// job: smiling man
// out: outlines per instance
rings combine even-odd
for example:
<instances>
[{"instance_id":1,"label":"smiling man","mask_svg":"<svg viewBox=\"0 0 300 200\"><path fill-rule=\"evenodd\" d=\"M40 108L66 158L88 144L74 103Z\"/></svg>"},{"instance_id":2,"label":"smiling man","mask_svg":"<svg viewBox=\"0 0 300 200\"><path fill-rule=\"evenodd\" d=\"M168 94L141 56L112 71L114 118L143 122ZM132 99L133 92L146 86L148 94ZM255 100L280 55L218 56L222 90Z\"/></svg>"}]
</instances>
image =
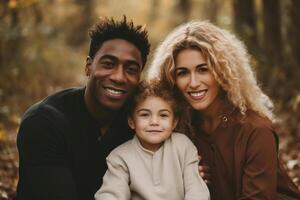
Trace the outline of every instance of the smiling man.
<instances>
[{"instance_id":1,"label":"smiling man","mask_svg":"<svg viewBox=\"0 0 300 200\"><path fill-rule=\"evenodd\" d=\"M135 26L124 17L121 21L105 19L90 30L91 41L89 55L86 62L85 70L88 80L85 88L73 88L64 90L50 96L29 108L24 115L20 126L17 141L20 161L19 172L19 181L17 191L17 200L91 200L102 183L102 178L107 168L105 159L112 149L131 138L132 134L128 126L124 110L126 103L131 96L139 81L141 72L145 64L150 47L146 31L140 26Z\"/></svg>"}]
</instances>

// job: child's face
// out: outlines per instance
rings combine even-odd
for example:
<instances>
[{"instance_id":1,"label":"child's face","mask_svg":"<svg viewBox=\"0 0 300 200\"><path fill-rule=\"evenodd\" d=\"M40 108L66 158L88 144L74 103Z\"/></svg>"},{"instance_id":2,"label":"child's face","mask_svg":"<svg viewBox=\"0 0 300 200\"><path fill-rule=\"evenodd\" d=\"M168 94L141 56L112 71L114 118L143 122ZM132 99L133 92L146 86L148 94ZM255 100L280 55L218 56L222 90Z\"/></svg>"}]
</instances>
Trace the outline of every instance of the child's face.
<instances>
[{"instance_id":1,"label":"child's face","mask_svg":"<svg viewBox=\"0 0 300 200\"><path fill-rule=\"evenodd\" d=\"M165 140L169 138L171 134L177 123L177 120L175 119L173 111L170 104L162 99L158 97L147 97L145 100L137 104L132 117L128 119L129 126L133 129L135 129L136 134L140 141L143 147L149 150L154 151L158 150Z\"/></svg>"}]
</instances>

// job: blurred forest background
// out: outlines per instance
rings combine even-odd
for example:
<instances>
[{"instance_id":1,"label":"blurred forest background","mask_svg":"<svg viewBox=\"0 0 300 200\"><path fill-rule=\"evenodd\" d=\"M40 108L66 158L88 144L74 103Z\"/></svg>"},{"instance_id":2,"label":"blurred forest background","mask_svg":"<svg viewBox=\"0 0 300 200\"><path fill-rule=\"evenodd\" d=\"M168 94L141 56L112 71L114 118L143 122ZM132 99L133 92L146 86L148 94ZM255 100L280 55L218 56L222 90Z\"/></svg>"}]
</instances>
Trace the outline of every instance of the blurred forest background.
<instances>
[{"instance_id":1,"label":"blurred forest background","mask_svg":"<svg viewBox=\"0 0 300 200\"><path fill-rule=\"evenodd\" d=\"M114 0L0 0L0 200L12 199L15 193L18 177L18 160L15 140L18 127L22 114L30 105L53 92L66 87L83 85L85 81L84 71L85 59L88 52L89 39L87 33L89 27L101 17L113 17L120 19L124 14L138 24L147 26L153 50L158 44L174 26L192 19L199 19L208 20L237 34L246 44L252 57L251 62L257 73L258 78L265 92L269 94L275 102L277 115L281 120L276 126L280 139L280 155L284 161L294 182L300 187L300 70L300 0L128 0L124 1Z\"/></svg>"}]
</instances>

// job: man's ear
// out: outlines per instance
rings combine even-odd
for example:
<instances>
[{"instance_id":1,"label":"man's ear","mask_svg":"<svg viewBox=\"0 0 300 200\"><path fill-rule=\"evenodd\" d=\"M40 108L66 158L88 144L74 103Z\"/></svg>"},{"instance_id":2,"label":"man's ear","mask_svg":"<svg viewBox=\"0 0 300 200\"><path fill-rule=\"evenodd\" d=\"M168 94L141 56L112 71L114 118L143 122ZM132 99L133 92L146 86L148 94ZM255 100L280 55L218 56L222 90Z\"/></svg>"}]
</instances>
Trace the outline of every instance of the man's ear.
<instances>
[{"instance_id":1,"label":"man's ear","mask_svg":"<svg viewBox=\"0 0 300 200\"><path fill-rule=\"evenodd\" d=\"M89 76L90 74L92 62L92 58L89 56L87 56L86 61L85 72L86 76Z\"/></svg>"},{"instance_id":2,"label":"man's ear","mask_svg":"<svg viewBox=\"0 0 300 200\"><path fill-rule=\"evenodd\" d=\"M131 129L135 129L135 126L132 118L130 117L128 117L128 124Z\"/></svg>"}]
</instances>

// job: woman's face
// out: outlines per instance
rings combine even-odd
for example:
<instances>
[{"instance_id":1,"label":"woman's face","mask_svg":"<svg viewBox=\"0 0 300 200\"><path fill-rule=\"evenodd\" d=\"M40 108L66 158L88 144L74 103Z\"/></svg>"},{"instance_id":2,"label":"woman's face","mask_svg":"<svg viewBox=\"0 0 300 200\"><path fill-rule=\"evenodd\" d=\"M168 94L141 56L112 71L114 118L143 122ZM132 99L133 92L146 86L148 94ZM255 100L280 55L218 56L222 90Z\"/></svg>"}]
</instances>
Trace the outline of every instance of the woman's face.
<instances>
[{"instance_id":1,"label":"woman's face","mask_svg":"<svg viewBox=\"0 0 300 200\"><path fill-rule=\"evenodd\" d=\"M218 95L220 88L212 73L208 68L207 63L202 54L201 51L194 49L184 49L179 52L175 58L175 81L178 88L184 97L194 109L202 112L209 111L209 108L214 102L219 100Z\"/></svg>"}]
</instances>

